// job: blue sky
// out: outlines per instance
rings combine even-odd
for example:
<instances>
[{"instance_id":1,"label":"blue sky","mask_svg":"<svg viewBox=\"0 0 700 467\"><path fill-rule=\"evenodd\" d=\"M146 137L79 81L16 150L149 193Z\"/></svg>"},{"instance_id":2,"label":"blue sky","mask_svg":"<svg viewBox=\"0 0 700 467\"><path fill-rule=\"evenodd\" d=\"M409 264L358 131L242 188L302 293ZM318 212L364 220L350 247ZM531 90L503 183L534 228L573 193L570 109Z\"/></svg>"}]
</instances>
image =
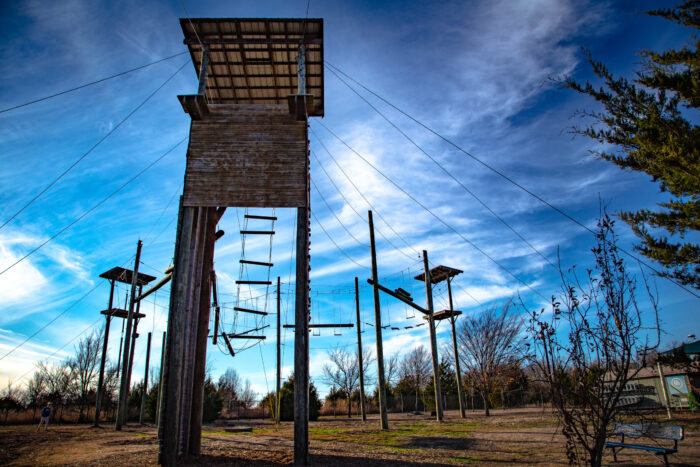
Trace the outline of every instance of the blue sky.
<instances>
[{"instance_id":1,"label":"blue sky","mask_svg":"<svg viewBox=\"0 0 700 467\"><path fill-rule=\"evenodd\" d=\"M589 226L594 226L601 198L611 212L652 207L664 197L645 175L628 173L589 156L596 143L570 134L576 109L596 109L592 102L554 85L549 78L569 74L583 81L592 77L579 48L587 47L615 73L631 77L639 62L637 51L683 45L686 32L666 21L639 15L651 2L542 1L399 2L311 2L308 16L324 18L326 60L467 150ZM390 286L411 290L419 303L425 302L423 285L411 278L422 271L416 251L428 250L432 265L443 264L465 270L455 281L455 306L469 314L519 294L530 307L543 306L545 301L461 239L379 175L318 123L329 129L463 235L545 297L558 292L560 280L554 270L327 70L325 118L311 124L312 169L312 178L331 209L358 241L349 236L312 186L312 230L312 321L354 321L352 278L360 277L363 321L372 322L367 223L363 220L369 207L353 183L375 208L380 274ZM188 135L190 119L182 110L175 95L196 92L197 81L187 54L116 79L0 115L0 218L3 222L112 129L183 64L185 68L43 196L0 231L0 269L5 268L63 228ZM129 266L138 238L144 240L142 271L160 277L172 258L177 204L183 178L186 144L182 144L138 179L50 243L0 277L0 350L3 354L72 305L62 317L0 363L0 386L19 379L42 357L65 358L72 350L71 339L100 321L99 310L106 308L108 285L98 275L116 265ZM70 0L59 2L36 0L0 5L0 107L5 108L184 51L178 18L186 16L181 2L126 1L117 3ZM365 92L374 105L553 262L559 253L563 265L590 266L593 236L487 170ZM233 329L235 302L265 307L265 289L237 290L242 244L237 232L245 211L229 208L219 227L228 233L217 244L216 265L227 327ZM268 331L266 341L232 358L210 345L210 369L214 378L232 366L261 393L273 389L275 336ZM184 2L191 17L304 17L306 1ZM696 330L697 299L662 278L658 281L665 345L681 340ZM293 320L293 210L279 209L271 253L275 265L270 276L283 278L283 323ZM383 319L402 330L385 332L385 356L428 342L426 327L402 329L420 322L399 305L383 298ZM327 330L311 339L311 376L323 388L322 367L330 348L355 345L355 331L345 329L340 337ZM140 325L141 335L154 331L154 356L160 356L160 336L167 323L167 287L142 306L147 315ZM246 242L246 258L264 260L270 253L269 244L259 239ZM284 332L284 375L293 368L293 334ZM140 379L145 355L145 339L138 339L134 374ZM622 246L630 250L636 239L621 222L617 231ZM109 358L117 358L120 325L111 327ZM272 314L264 322L236 319L236 331L275 322ZM436 307L446 308L446 290L436 289ZM367 326L362 343L374 346L373 328ZM448 342L447 325L438 327L438 339ZM323 230L359 265L347 259L327 237ZM272 288L266 308L275 311ZM323 146L350 177L346 179ZM78 305L73 302L97 285ZM251 279L262 273L249 269Z\"/></svg>"}]
</instances>

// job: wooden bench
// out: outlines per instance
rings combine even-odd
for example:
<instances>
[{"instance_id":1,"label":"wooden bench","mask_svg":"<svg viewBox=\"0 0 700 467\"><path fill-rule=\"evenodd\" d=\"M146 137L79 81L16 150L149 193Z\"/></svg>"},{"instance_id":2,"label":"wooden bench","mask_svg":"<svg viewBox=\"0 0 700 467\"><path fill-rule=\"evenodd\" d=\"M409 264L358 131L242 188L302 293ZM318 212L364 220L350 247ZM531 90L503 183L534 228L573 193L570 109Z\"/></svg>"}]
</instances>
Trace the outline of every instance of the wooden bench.
<instances>
[{"instance_id":1,"label":"wooden bench","mask_svg":"<svg viewBox=\"0 0 700 467\"><path fill-rule=\"evenodd\" d=\"M666 466L669 465L667 456L676 453L678 448L678 442L684 438L684 432L681 426L650 424L642 424L614 423L613 434L621 436L621 442L607 441L604 446L612 449L614 460L617 461L616 453L624 448L643 450L651 452L656 456L662 455ZM625 442L625 436L636 438L648 438L654 440L658 439L675 441L673 447L665 447L658 445L655 446L636 444Z\"/></svg>"}]
</instances>

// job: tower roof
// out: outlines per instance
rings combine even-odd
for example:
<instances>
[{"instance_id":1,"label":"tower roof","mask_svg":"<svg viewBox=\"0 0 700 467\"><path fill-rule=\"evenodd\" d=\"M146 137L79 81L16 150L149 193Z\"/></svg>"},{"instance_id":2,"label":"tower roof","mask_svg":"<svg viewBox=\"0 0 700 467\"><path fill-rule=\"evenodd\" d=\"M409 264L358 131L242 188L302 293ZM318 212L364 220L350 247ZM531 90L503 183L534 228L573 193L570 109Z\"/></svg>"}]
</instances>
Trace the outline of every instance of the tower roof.
<instances>
[{"instance_id":1,"label":"tower roof","mask_svg":"<svg viewBox=\"0 0 700 467\"><path fill-rule=\"evenodd\" d=\"M313 108L308 116L324 116L323 19L235 18L181 18L180 22L196 73L199 74L203 46L208 46L210 51L206 91L207 100L213 104L288 104L288 95L297 94L297 57L300 42L305 44L306 72L306 93L314 95Z\"/></svg>"}]
</instances>

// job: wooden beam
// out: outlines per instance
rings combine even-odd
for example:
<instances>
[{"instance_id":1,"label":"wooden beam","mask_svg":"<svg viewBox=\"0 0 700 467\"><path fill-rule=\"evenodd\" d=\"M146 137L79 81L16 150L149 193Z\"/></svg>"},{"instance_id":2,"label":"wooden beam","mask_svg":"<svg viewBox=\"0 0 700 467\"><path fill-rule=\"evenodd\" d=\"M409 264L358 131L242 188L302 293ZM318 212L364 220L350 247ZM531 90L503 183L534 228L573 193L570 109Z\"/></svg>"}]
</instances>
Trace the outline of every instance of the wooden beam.
<instances>
[{"instance_id":1,"label":"wooden beam","mask_svg":"<svg viewBox=\"0 0 700 467\"><path fill-rule=\"evenodd\" d=\"M307 328L350 328L354 327L354 323L343 323L339 324L327 323L321 324L309 324ZM292 324L286 324L282 327L292 329L296 326Z\"/></svg>"},{"instance_id":2,"label":"wooden beam","mask_svg":"<svg viewBox=\"0 0 700 467\"><path fill-rule=\"evenodd\" d=\"M245 214L243 218L250 219L265 220L276 221L278 217L274 216L269 216L257 215Z\"/></svg>"},{"instance_id":3,"label":"wooden beam","mask_svg":"<svg viewBox=\"0 0 700 467\"><path fill-rule=\"evenodd\" d=\"M293 45L297 45L302 41L298 38L240 38L240 31L238 25L236 24L237 33L239 34L239 38L210 38L204 37L200 42L206 47L212 45L268 45L290 45L290 49L297 50ZM320 45L324 43L322 39L313 35L306 38L302 43L312 45ZM186 45L200 45L199 39L184 39L183 43ZM258 51L263 49L254 49Z\"/></svg>"},{"instance_id":4,"label":"wooden beam","mask_svg":"<svg viewBox=\"0 0 700 467\"><path fill-rule=\"evenodd\" d=\"M222 338L223 337L227 347L232 357L235 356L235 353L233 349L230 341L227 335L226 334L222 334Z\"/></svg>"},{"instance_id":5,"label":"wooden beam","mask_svg":"<svg viewBox=\"0 0 700 467\"><path fill-rule=\"evenodd\" d=\"M234 307L234 310L237 311L248 313L256 314L265 316L269 314L268 313L263 311L254 310L240 307Z\"/></svg>"},{"instance_id":6,"label":"wooden beam","mask_svg":"<svg viewBox=\"0 0 700 467\"><path fill-rule=\"evenodd\" d=\"M264 262L255 261L249 260L240 260L238 261L242 264L246 264L263 266L270 267L274 266L274 263Z\"/></svg>"},{"instance_id":7,"label":"wooden beam","mask_svg":"<svg viewBox=\"0 0 700 467\"><path fill-rule=\"evenodd\" d=\"M383 292L384 292L412 307L424 314L427 315L430 313L425 309L416 304L411 300L407 299L401 295L396 293L390 289L387 288L377 283L377 288ZM370 285L374 285L373 279L367 279L367 281Z\"/></svg>"},{"instance_id":8,"label":"wooden beam","mask_svg":"<svg viewBox=\"0 0 700 467\"><path fill-rule=\"evenodd\" d=\"M141 294L137 297L135 299L136 302L140 302L143 299L147 297L158 290L171 281L172 277L172 273L167 275L147 291Z\"/></svg>"}]
</instances>

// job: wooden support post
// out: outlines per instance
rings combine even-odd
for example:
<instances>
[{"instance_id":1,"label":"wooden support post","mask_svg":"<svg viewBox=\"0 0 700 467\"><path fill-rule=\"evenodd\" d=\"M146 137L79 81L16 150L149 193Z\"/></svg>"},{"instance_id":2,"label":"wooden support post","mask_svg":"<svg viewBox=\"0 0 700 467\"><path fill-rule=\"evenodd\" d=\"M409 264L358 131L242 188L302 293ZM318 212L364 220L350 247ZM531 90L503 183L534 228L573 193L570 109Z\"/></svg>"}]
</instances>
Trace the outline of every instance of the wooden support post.
<instances>
[{"instance_id":1,"label":"wooden support post","mask_svg":"<svg viewBox=\"0 0 700 467\"><path fill-rule=\"evenodd\" d=\"M278 275L277 282L277 331L276 354L277 367L276 369L275 416L275 424L279 426L280 420L280 406L281 408L280 399L281 377L281 299L280 278Z\"/></svg>"},{"instance_id":2,"label":"wooden support post","mask_svg":"<svg viewBox=\"0 0 700 467\"><path fill-rule=\"evenodd\" d=\"M147 349L145 366L142 395L140 409L139 424L143 425L144 421L145 403L148 390L148 376L150 356L151 346L151 340L152 334L150 331L147 336Z\"/></svg>"},{"instance_id":3,"label":"wooden support post","mask_svg":"<svg viewBox=\"0 0 700 467\"><path fill-rule=\"evenodd\" d=\"M657 368L659 376L662 392L664 398L667 414L668 419L672 418L670 401L663 371L661 364L657 360Z\"/></svg>"},{"instance_id":4,"label":"wooden support post","mask_svg":"<svg viewBox=\"0 0 700 467\"><path fill-rule=\"evenodd\" d=\"M214 329L212 344L217 346L217 342L219 330L220 308L218 304L218 296L217 287L216 274L214 270L212 270L211 275L211 281L213 305L215 310Z\"/></svg>"},{"instance_id":5,"label":"wooden support post","mask_svg":"<svg viewBox=\"0 0 700 467\"><path fill-rule=\"evenodd\" d=\"M158 388L158 393L157 406L155 414L155 422L158 427L160 426L160 406L162 398L161 398L163 386L163 373L165 352L166 342L166 333L164 330L162 338L161 354L160 365L160 374Z\"/></svg>"},{"instance_id":6,"label":"wooden support post","mask_svg":"<svg viewBox=\"0 0 700 467\"><path fill-rule=\"evenodd\" d=\"M125 331L126 319L122 319L122 324L119 349L117 363L117 368L116 377L120 379L121 373L121 366L123 353L124 331ZM128 291L125 295L125 307L128 300Z\"/></svg>"},{"instance_id":7,"label":"wooden support post","mask_svg":"<svg viewBox=\"0 0 700 467\"><path fill-rule=\"evenodd\" d=\"M158 463L164 466L175 466L179 453L179 427L180 397L182 374L183 357L182 353L188 274L192 260L189 247L191 240L195 208L183 206L181 197L175 248L174 261L175 267L171 290L168 325L166 337L166 345L162 378L161 400L159 414L159 444Z\"/></svg>"},{"instance_id":8,"label":"wooden support post","mask_svg":"<svg viewBox=\"0 0 700 467\"><path fill-rule=\"evenodd\" d=\"M308 255L308 233L309 211L307 207L300 207L297 212L296 265L295 321L294 355L295 360L294 383L294 465L309 465L308 445L309 391L309 317L308 270L309 266Z\"/></svg>"},{"instance_id":9,"label":"wooden support post","mask_svg":"<svg viewBox=\"0 0 700 467\"><path fill-rule=\"evenodd\" d=\"M202 56L201 65L199 73L199 77L198 94L205 97L206 87L206 83L208 70L210 50L208 45L204 45L202 49Z\"/></svg>"},{"instance_id":10,"label":"wooden support post","mask_svg":"<svg viewBox=\"0 0 700 467\"><path fill-rule=\"evenodd\" d=\"M203 409L204 387L206 375L206 353L212 289L211 284L216 236L216 227L218 220L215 207L200 208L199 227L202 231L202 242L199 247L203 251L200 277L201 283L198 316L194 323L196 327L195 353L194 370L192 380L192 403L190 427L189 455L199 456L201 449L202 413Z\"/></svg>"},{"instance_id":11,"label":"wooden support post","mask_svg":"<svg viewBox=\"0 0 700 467\"><path fill-rule=\"evenodd\" d=\"M461 375L457 341L455 323L455 317L452 312L450 317L452 332L454 357L455 361L455 366L460 414L461 418L466 418L464 403L463 384ZM451 287L451 280L448 275L447 284L449 302L450 312L454 311Z\"/></svg>"},{"instance_id":12,"label":"wooden support post","mask_svg":"<svg viewBox=\"0 0 700 467\"><path fill-rule=\"evenodd\" d=\"M99 426L99 415L101 411L101 401L103 393L105 367L111 319L111 315L107 314L104 334L104 338L102 346L102 351L100 367L98 379L94 424L95 427ZM110 280L110 291L107 310L111 310L113 306L113 302L115 285L115 280Z\"/></svg>"},{"instance_id":13,"label":"wooden support post","mask_svg":"<svg viewBox=\"0 0 700 467\"><path fill-rule=\"evenodd\" d=\"M364 381L363 352L361 336L360 306L359 297L359 289L358 278L355 276L355 294L356 314L357 334L358 356L360 387L360 407L362 420L366 422L365 402Z\"/></svg>"},{"instance_id":14,"label":"wooden support post","mask_svg":"<svg viewBox=\"0 0 700 467\"><path fill-rule=\"evenodd\" d=\"M294 465L309 465L309 460L308 446L309 398L309 274L310 267L309 246L310 202L308 180L310 176L309 167L308 128L308 115L305 115L305 165L306 205L297 209L296 256L295 331L294 356L295 360L294 385ZM305 47L303 43L299 44L298 64L298 94L303 97L306 93Z\"/></svg>"},{"instance_id":15,"label":"wooden support post","mask_svg":"<svg viewBox=\"0 0 700 467\"><path fill-rule=\"evenodd\" d=\"M136 340L138 337L138 325L140 321L140 318L135 318L131 341L131 346L129 354L129 361L127 379L127 401L128 399L128 393L131 388L131 384L132 374ZM140 313L140 308L141 302L136 302L135 316L138 316ZM125 418L123 422L125 424L127 423L128 415L128 405L125 414ZM142 288L140 284L137 297L141 294Z\"/></svg>"},{"instance_id":16,"label":"wooden support post","mask_svg":"<svg viewBox=\"0 0 700 467\"><path fill-rule=\"evenodd\" d=\"M122 373L118 404L118 411L115 426L115 430L120 431L125 420L126 420L128 397L128 371L129 357L128 350L130 346L130 340L132 329L132 323L134 315L134 310L136 291L138 279L138 273L140 262L140 258L142 246L142 242L140 239L137 244L137 248L134 265L130 296L129 308L126 325L126 330L124 346L124 354L122 360Z\"/></svg>"},{"instance_id":17,"label":"wooden support post","mask_svg":"<svg viewBox=\"0 0 700 467\"><path fill-rule=\"evenodd\" d=\"M379 297L377 263L374 230L372 211L368 211L372 275L373 289L373 294L375 313L375 325L378 374L378 388L380 419L380 426L382 430L389 430L386 402L386 392L384 366L380 301Z\"/></svg>"},{"instance_id":18,"label":"wooden support post","mask_svg":"<svg viewBox=\"0 0 700 467\"><path fill-rule=\"evenodd\" d=\"M430 271L427 251L423 249L423 257L425 281L427 301L429 326L431 346L433 374L434 380L435 399L436 409L436 417L439 423L443 421L443 411L440 403L441 397L438 354L436 338L434 315L434 309L432 293L432 284L430 278Z\"/></svg>"}]
</instances>

